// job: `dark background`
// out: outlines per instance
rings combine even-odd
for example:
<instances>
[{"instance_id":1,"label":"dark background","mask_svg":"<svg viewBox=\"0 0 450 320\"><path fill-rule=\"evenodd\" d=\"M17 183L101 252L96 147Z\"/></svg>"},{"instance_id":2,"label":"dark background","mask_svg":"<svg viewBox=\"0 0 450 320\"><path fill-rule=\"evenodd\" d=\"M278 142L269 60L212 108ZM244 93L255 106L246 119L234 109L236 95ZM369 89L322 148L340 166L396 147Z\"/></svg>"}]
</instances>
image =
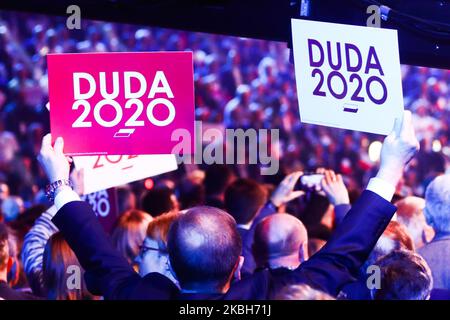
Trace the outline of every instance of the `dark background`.
<instances>
[{"instance_id":1,"label":"dark background","mask_svg":"<svg viewBox=\"0 0 450 320\"><path fill-rule=\"evenodd\" d=\"M403 64L408 64L450 69L450 1L444 0L384 0L380 1L370 0L114 0L6 0L1 0L0 8L13 10L28 11L58 15L67 15L66 10L69 5L76 4L80 6L82 18L121 22L186 30L230 35L286 42L290 44L290 18L299 17L302 3L309 13L308 19L358 25L365 25L368 16L366 9L370 4L385 5L392 9L387 20L382 22L382 28L393 28L399 30L400 57Z\"/></svg>"}]
</instances>

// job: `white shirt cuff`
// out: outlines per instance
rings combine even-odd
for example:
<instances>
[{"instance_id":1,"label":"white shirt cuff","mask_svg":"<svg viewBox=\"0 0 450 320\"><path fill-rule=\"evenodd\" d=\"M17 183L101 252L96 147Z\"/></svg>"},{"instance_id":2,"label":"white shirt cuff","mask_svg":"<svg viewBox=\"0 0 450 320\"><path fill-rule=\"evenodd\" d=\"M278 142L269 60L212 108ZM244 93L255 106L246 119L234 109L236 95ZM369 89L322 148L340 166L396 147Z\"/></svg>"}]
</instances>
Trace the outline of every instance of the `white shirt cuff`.
<instances>
[{"instance_id":1,"label":"white shirt cuff","mask_svg":"<svg viewBox=\"0 0 450 320\"><path fill-rule=\"evenodd\" d=\"M54 204L55 204L57 210L61 209L64 205L70 202L75 201L79 201L81 200L78 194L69 187L63 187L57 194L55 198Z\"/></svg>"},{"instance_id":2,"label":"white shirt cuff","mask_svg":"<svg viewBox=\"0 0 450 320\"><path fill-rule=\"evenodd\" d=\"M370 179L368 184L366 190L369 190L377 194L386 200L390 202L392 199L394 195L396 188L396 187L389 183L379 178L375 177Z\"/></svg>"}]
</instances>

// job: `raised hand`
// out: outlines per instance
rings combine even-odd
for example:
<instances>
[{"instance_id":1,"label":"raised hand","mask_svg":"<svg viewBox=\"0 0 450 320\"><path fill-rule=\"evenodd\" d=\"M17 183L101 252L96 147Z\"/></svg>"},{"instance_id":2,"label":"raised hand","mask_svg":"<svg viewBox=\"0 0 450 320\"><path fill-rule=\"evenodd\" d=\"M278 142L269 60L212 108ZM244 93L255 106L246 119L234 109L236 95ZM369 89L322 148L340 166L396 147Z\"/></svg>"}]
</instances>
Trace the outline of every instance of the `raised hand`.
<instances>
[{"instance_id":1,"label":"raised hand","mask_svg":"<svg viewBox=\"0 0 450 320\"><path fill-rule=\"evenodd\" d=\"M64 144L63 138L59 137L56 140L54 146L52 146L52 139L50 134L48 134L43 137L40 153L38 156L38 159L48 178L51 184L52 183L59 180L69 180L70 160L65 156L63 152Z\"/></svg>"},{"instance_id":2,"label":"raised hand","mask_svg":"<svg viewBox=\"0 0 450 320\"><path fill-rule=\"evenodd\" d=\"M273 193L270 200L274 205L278 207L290 201L303 195L305 193L302 191L294 191L294 187L299 179L303 174L303 172L297 171L286 176L277 188Z\"/></svg>"},{"instance_id":3,"label":"raised hand","mask_svg":"<svg viewBox=\"0 0 450 320\"><path fill-rule=\"evenodd\" d=\"M384 140L381 152L380 167L377 177L382 179L390 183L395 186L398 182L403 174L404 167L413 157L419 149L420 147L419 143L416 137L412 121L412 116L410 111L404 111L403 119L397 119L394 126L394 129Z\"/></svg>"},{"instance_id":4,"label":"raised hand","mask_svg":"<svg viewBox=\"0 0 450 320\"><path fill-rule=\"evenodd\" d=\"M346 187L340 174L336 175L333 170L323 170L324 177L321 182L322 188L329 200L331 204L335 206L345 204L350 204L349 195Z\"/></svg>"}]
</instances>

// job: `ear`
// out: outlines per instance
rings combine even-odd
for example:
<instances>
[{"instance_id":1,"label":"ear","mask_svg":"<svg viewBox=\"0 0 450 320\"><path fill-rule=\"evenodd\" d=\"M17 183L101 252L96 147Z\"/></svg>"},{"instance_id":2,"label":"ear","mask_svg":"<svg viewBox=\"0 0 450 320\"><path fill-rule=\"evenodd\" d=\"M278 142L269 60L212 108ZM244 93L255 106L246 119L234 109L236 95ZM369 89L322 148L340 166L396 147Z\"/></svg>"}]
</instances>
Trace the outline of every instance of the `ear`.
<instances>
[{"instance_id":1,"label":"ear","mask_svg":"<svg viewBox=\"0 0 450 320\"><path fill-rule=\"evenodd\" d=\"M244 263L245 258L243 256L239 256L239 258L236 264L236 267L234 271L234 279L239 280L241 280L241 270Z\"/></svg>"}]
</instances>

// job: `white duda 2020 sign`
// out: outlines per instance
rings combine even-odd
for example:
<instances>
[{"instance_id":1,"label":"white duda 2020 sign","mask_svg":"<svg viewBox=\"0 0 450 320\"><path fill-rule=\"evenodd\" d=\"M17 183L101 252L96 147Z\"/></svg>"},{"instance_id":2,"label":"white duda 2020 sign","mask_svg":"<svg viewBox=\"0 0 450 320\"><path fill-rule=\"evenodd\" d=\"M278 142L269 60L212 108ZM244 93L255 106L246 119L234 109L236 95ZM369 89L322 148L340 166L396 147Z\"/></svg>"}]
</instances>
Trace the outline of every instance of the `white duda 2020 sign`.
<instances>
[{"instance_id":1,"label":"white duda 2020 sign","mask_svg":"<svg viewBox=\"0 0 450 320\"><path fill-rule=\"evenodd\" d=\"M403 113L403 99L397 35L396 30L365 27L292 19L292 28L295 71L300 112L302 122L367 132L381 134L388 134L393 128L395 118L401 118Z\"/></svg>"}]
</instances>

